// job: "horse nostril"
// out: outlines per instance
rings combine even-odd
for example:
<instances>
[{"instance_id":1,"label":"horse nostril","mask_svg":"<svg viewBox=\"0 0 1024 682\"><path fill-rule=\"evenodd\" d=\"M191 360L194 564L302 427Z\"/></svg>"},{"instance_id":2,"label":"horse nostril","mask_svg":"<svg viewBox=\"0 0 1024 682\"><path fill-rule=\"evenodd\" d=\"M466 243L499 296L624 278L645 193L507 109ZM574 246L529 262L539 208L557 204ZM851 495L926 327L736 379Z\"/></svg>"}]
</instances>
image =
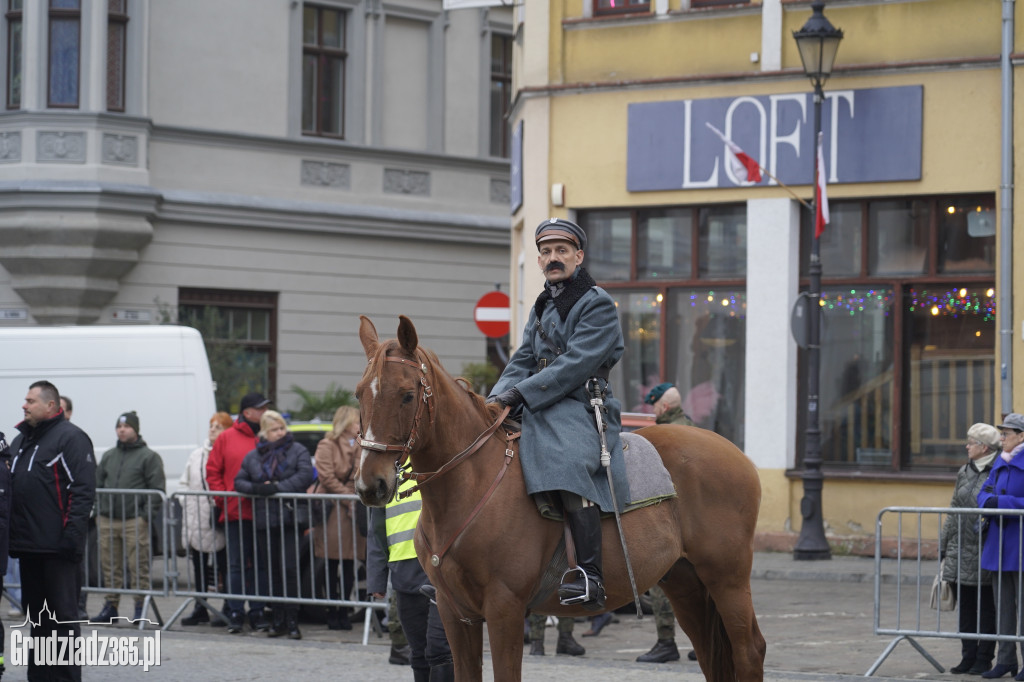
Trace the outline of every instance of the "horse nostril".
<instances>
[{"instance_id":1,"label":"horse nostril","mask_svg":"<svg viewBox=\"0 0 1024 682\"><path fill-rule=\"evenodd\" d=\"M386 481L382 478L377 478L377 498L380 500L385 500L387 497L387 485Z\"/></svg>"}]
</instances>

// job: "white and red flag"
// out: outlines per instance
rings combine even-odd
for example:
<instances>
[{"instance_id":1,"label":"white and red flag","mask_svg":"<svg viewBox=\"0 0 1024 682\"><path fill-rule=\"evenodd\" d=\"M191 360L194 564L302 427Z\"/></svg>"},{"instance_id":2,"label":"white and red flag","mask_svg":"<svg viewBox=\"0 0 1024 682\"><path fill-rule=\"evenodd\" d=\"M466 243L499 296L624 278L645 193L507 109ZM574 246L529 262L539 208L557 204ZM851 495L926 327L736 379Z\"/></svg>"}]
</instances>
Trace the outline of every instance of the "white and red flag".
<instances>
[{"instance_id":1,"label":"white and red flag","mask_svg":"<svg viewBox=\"0 0 1024 682\"><path fill-rule=\"evenodd\" d=\"M828 200L826 188L826 176L823 152L823 135L819 131L817 142L817 151L815 199L816 212L815 221L815 238L820 237L830 220Z\"/></svg>"},{"instance_id":2,"label":"white and red flag","mask_svg":"<svg viewBox=\"0 0 1024 682\"><path fill-rule=\"evenodd\" d=\"M706 123L707 127L711 129L725 144L731 153L729 160L733 175L741 181L756 183L761 181L762 177L759 164L723 133L710 123Z\"/></svg>"}]
</instances>

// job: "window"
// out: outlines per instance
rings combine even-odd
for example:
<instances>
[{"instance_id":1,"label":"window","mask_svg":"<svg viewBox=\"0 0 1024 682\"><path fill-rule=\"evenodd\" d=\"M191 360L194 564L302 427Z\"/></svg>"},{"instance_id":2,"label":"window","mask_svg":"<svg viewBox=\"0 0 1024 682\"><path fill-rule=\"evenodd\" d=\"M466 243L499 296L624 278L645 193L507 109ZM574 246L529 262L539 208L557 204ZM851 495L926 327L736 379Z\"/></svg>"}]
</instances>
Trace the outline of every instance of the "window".
<instances>
[{"instance_id":1,"label":"window","mask_svg":"<svg viewBox=\"0 0 1024 682\"><path fill-rule=\"evenodd\" d=\"M594 15L603 15L642 12L649 12L651 3L647 0L594 0Z\"/></svg>"},{"instance_id":2,"label":"window","mask_svg":"<svg viewBox=\"0 0 1024 682\"><path fill-rule=\"evenodd\" d=\"M79 92L81 0L49 0L49 11L48 106L56 108L77 108L79 104Z\"/></svg>"},{"instance_id":3,"label":"window","mask_svg":"<svg viewBox=\"0 0 1024 682\"><path fill-rule=\"evenodd\" d=\"M21 105L23 69L22 55L23 51L23 0L8 0L6 17L8 33L7 70L7 109L19 109Z\"/></svg>"},{"instance_id":4,"label":"window","mask_svg":"<svg viewBox=\"0 0 1024 682\"><path fill-rule=\"evenodd\" d=\"M697 424L720 433L742 447L743 425L746 295L746 209L744 204L695 208L683 207L579 212L579 223L588 233L588 247L585 265L597 282L611 293L618 307L626 351L612 375L612 387L626 412L651 412L643 400L650 388L666 380L675 384L683 397L683 408Z\"/></svg>"},{"instance_id":5,"label":"window","mask_svg":"<svg viewBox=\"0 0 1024 682\"><path fill-rule=\"evenodd\" d=\"M500 157L510 157L510 127L507 117L511 101L512 73L512 45L513 41L512 36L493 34L491 40L491 79L490 102L490 155Z\"/></svg>"},{"instance_id":6,"label":"window","mask_svg":"<svg viewBox=\"0 0 1024 682\"><path fill-rule=\"evenodd\" d=\"M127 0L108 0L108 23L106 77L106 106L109 111L123 112L125 108L125 70L127 27L128 20L127 11Z\"/></svg>"},{"instance_id":7,"label":"window","mask_svg":"<svg viewBox=\"0 0 1024 682\"><path fill-rule=\"evenodd\" d=\"M217 408L237 413L239 399L248 392L259 391L273 400L276 390L277 293L183 288L179 290L179 323L198 329L202 333L217 390Z\"/></svg>"},{"instance_id":8,"label":"window","mask_svg":"<svg viewBox=\"0 0 1024 682\"><path fill-rule=\"evenodd\" d=\"M302 108L302 130L304 134L335 137L344 137L344 100L346 52L346 14L341 10L305 4L303 11Z\"/></svg>"},{"instance_id":9,"label":"window","mask_svg":"<svg viewBox=\"0 0 1024 682\"><path fill-rule=\"evenodd\" d=\"M819 242L823 270L820 387L820 420L822 457L827 466L907 471L936 469L949 470L963 462L962 440L970 424L995 420L995 260L994 195L961 195L835 202L830 205L831 220ZM814 222L805 213L802 228L802 271L806 272ZM798 437L803 440L806 411L801 409ZM799 381L800 405L806 405L806 385ZM801 371L806 377L806 358L801 355Z\"/></svg>"}]
</instances>

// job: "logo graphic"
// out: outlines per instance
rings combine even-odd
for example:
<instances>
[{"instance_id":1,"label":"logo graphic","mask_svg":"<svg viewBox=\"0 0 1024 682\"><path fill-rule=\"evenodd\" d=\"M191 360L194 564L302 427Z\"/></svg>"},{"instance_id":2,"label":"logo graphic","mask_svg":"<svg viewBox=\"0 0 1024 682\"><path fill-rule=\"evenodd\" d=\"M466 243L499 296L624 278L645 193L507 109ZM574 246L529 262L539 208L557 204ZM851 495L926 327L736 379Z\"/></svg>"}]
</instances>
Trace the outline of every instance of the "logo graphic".
<instances>
[{"instance_id":1,"label":"logo graphic","mask_svg":"<svg viewBox=\"0 0 1024 682\"><path fill-rule=\"evenodd\" d=\"M73 629L59 627L90 624L89 620L57 621L45 600L36 620L32 620L29 613L21 624L11 625L10 644L7 660L11 665L26 665L31 661L37 666L124 666L141 667L145 673L152 667L160 666L160 629L146 635L104 635L95 630L83 635L75 635ZM37 629L47 622L54 624L53 630L44 636L32 636L27 634L21 629L28 624ZM133 620L126 617L118 617L112 621L142 622L154 625L158 624L146 619Z\"/></svg>"}]
</instances>

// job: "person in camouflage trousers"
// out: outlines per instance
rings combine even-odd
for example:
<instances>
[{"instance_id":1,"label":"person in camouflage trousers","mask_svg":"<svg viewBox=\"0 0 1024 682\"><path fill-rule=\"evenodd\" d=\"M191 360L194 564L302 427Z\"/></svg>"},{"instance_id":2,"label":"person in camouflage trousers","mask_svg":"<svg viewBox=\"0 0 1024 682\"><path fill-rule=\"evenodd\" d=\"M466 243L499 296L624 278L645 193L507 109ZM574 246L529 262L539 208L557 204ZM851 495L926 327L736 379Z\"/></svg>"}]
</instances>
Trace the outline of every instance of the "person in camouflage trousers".
<instances>
[{"instance_id":1,"label":"person in camouflage trousers","mask_svg":"<svg viewBox=\"0 0 1024 682\"><path fill-rule=\"evenodd\" d=\"M648 590L656 625L657 641L651 650L637 658L636 662L648 662L661 663L679 660L680 656L675 640L675 632L676 622L670 603L661 587L656 585ZM666 382L655 387L646 395L645 403L653 405L657 424L676 424L686 426L695 426L694 422L682 410L680 393L674 385ZM688 654L689 660L697 660L693 651Z\"/></svg>"},{"instance_id":2,"label":"person in camouflage trousers","mask_svg":"<svg viewBox=\"0 0 1024 682\"><path fill-rule=\"evenodd\" d=\"M573 637L574 619L570 617L559 617L557 626L558 634L556 649L556 654L563 654L573 656L580 656L585 654L585 648L578 643ZM535 613L530 613L527 618L529 627L530 655L545 655L544 644L544 637L546 626L547 616Z\"/></svg>"}]
</instances>

